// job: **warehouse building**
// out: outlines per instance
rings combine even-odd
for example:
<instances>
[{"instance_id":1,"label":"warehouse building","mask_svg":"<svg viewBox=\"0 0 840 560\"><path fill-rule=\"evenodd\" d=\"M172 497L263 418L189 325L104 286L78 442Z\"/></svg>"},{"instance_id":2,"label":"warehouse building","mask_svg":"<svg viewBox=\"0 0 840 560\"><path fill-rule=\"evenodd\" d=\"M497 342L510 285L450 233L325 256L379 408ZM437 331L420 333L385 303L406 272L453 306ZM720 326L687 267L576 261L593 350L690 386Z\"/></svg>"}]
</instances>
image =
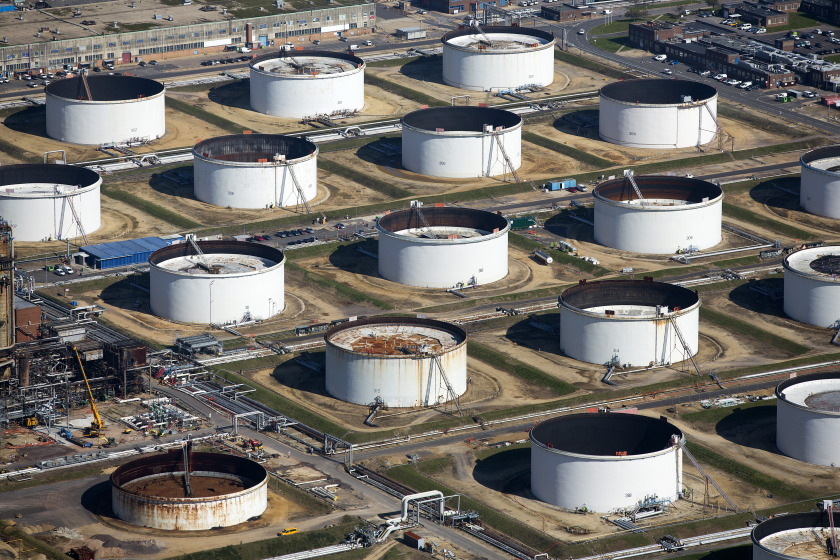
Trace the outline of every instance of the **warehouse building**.
<instances>
[{"instance_id":1,"label":"warehouse building","mask_svg":"<svg viewBox=\"0 0 840 560\"><path fill-rule=\"evenodd\" d=\"M770 27L783 25L787 25L789 18L788 13L774 9L767 4L754 2L743 2L741 3L731 4L722 6L721 10L724 17L730 17L730 14L740 14L740 20L762 27Z\"/></svg>"},{"instance_id":2,"label":"warehouse building","mask_svg":"<svg viewBox=\"0 0 840 560\"><path fill-rule=\"evenodd\" d=\"M181 239L180 238L164 239L157 237L146 237L138 239L104 243L81 247L81 251L87 265L92 268L103 269L146 263L152 253Z\"/></svg>"}]
</instances>

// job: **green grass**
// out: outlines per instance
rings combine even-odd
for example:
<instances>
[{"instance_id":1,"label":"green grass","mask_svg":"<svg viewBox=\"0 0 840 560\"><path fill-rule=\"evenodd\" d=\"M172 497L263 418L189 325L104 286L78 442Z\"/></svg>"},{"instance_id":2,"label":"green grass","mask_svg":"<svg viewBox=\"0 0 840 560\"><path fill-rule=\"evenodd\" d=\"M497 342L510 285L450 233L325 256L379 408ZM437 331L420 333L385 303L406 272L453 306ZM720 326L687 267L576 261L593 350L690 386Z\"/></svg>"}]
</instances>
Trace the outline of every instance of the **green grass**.
<instances>
[{"instance_id":1,"label":"green grass","mask_svg":"<svg viewBox=\"0 0 840 560\"><path fill-rule=\"evenodd\" d=\"M370 176L366 173L324 158L319 158L318 167L332 173L339 175L391 198L405 198L413 195L410 191L403 189L392 184Z\"/></svg>"},{"instance_id":2,"label":"green grass","mask_svg":"<svg viewBox=\"0 0 840 560\"><path fill-rule=\"evenodd\" d=\"M733 259L711 262L698 265L679 267L672 267L661 269L655 271L645 272L643 276L648 276L656 279L665 278L672 276L680 276L686 274L698 272L715 268L725 269L750 264L758 264L762 260L757 256L752 256L748 257L741 257Z\"/></svg>"},{"instance_id":3,"label":"green grass","mask_svg":"<svg viewBox=\"0 0 840 560\"><path fill-rule=\"evenodd\" d=\"M523 140L562 154L572 158L573 159L594 167L600 169L613 165L613 162L599 157L559 142L550 139L532 132L523 131L521 136Z\"/></svg>"},{"instance_id":4,"label":"green grass","mask_svg":"<svg viewBox=\"0 0 840 560\"><path fill-rule=\"evenodd\" d=\"M782 134L791 138L800 138L808 135L808 132L794 127L783 125L776 121L741 110L724 103L718 105L718 116L740 121L747 124L752 127L777 134Z\"/></svg>"},{"instance_id":5,"label":"green grass","mask_svg":"<svg viewBox=\"0 0 840 560\"><path fill-rule=\"evenodd\" d=\"M834 63L840 62L840 54L833 54L831 55L823 56L823 60Z\"/></svg>"},{"instance_id":6,"label":"green grass","mask_svg":"<svg viewBox=\"0 0 840 560\"><path fill-rule=\"evenodd\" d=\"M592 60L563 51L555 48L554 53L555 59L576 66L594 71L608 77L616 79L631 79L635 77L620 70Z\"/></svg>"},{"instance_id":7,"label":"green grass","mask_svg":"<svg viewBox=\"0 0 840 560\"><path fill-rule=\"evenodd\" d=\"M331 279L319 274L304 269L298 265L290 262L286 264L287 270L299 271L303 273L303 281L308 284L318 286L329 292L332 292L350 302L357 303L367 303L384 310L390 310L394 309L394 305L369 295L354 288L348 285Z\"/></svg>"},{"instance_id":8,"label":"green grass","mask_svg":"<svg viewBox=\"0 0 840 560\"><path fill-rule=\"evenodd\" d=\"M4 153L13 158L22 161L22 162L33 163L43 162L43 157L27 151L18 147L17 145L2 138L0 138L0 152Z\"/></svg>"},{"instance_id":9,"label":"green grass","mask_svg":"<svg viewBox=\"0 0 840 560\"><path fill-rule=\"evenodd\" d=\"M603 24L592 28L589 32L589 36L595 36L613 33L628 32L630 24L644 20L628 19L621 19L619 20L615 20L608 24ZM661 7L661 5L657 3L657 8Z\"/></svg>"},{"instance_id":10,"label":"green grass","mask_svg":"<svg viewBox=\"0 0 840 560\"><path fill-rule=\"evenodd\" d=\"M442 101L421 92L395 83L380 77L367 73L365 74L365 82L380 89L400 96L423 105L428 105L429 107L438 106L448 106L449 103Z\"/></svg>"},{"instance_id":11,"label":"green grass","mask_svg":"<svg viewBox=\"0 0 840 560\"><path fill-rule=\"evenodd\" d=\"M149 22L139 22L135 23L119 23L119 32L133 32L144 31L155 28L160 27L160 24Z\"/></svg>"},{"instance_id":12,"label":"green grass","mask_svg":"<svg viewBox=\"0 0 840 560\"><path fill-rule=\"evenodd\" d=\"M812 29L817 28L825 24L819 20L801 12L789 12L789 24L782 26L774 26L767 30L774 32L804 29L809 31Z\"/></svg>"},{"instance_id":13,"label":"green grass","mask_svg":"<svg viewBox=\"0 0 840 560\"><path fill-rule=\"evenodd\" d=\"M394 138L401 138L401 134L397 133L398 134L388 134L375 137L377 138L367 137L362 137L351 139L345 139L331 142L319 143L319 150L321 154L338 151L342 151L352 149L356 149L378 141L383 139Z\"/></svg>"},{"instance_id":14,"label":"green grass","mask_svg":"<svg viewBox=\"0 0 840 560\"><path fill-rule=\"evenodd\" d=\"M545 244L516 233L509 234L509 243L526 251L541 250L548 252L552 257L556 263L569 265L585 273L591 274L596 277L608 274L609 270L560 251L546 247Z\"/></svg>"},{"instance_id":15,"label":"green grass","mask_svg":"<svg viewBox=\"0 0 840 560\"><path fill-rule=\"evenodd\" d=\"M229 80L216 82L204 83L172 87L167 86L166 90L180 93L183 92L204 92L209 91L218 87L229 85L235 82L238 82L238 80L231 79Z\"/></svg>"},{"instance_id":16,"label":"green grass","mask_svg":"<svg viewBox=\"0 0 840 560\"><path fill-rule=\"evenodd\" d=\"M798 240L808 240L817 239L816 235L783 222L778 221L758 214L740 206L731 203L723 202L723 215L764 228L772 232L780 234Z\"/></svg>"},{"instance_id":17,"label":"green grass","mask_svg":"<svg viewBox=\"0 0 840 560\"><path fill-rule=\"evenodd\" d=\"M234 134L241 134L243 129L241 125L183 101L167 96L166 101L167 107L195 117L221 129Z\"/></svg>"},{"instance_id":18,"label":"green grass","mask_svg":"<svg viewBox=\"0 0 840 560\"><path fill-rule=\"evenodd\" d=\"M400 67L410 62L420 59L422 57L416 56L414 57L396 58L383 60L367 63L367 67L377 68L378 67Z\"/></svg>"},{"instance_id":19,"label":"green grass","mask_svg":"<svg viewBox=\"0 0 840 560\"><path fill-rule=\"evenodd\" d=\"M146 213L181 228L188 229L199 228L201 224L193 221L176 212L167 209L128 192L108 185L102 185L101 189L101 193L110 198L121 201Z\"/></svg>"},{"instance_id":20,"label":"green grass","mask_svg":"<svg viewBox=\"0 0 840 560\"><path fill-rule=\"evenodd\" d=\"M273 476L269 476L269 488L285 498L301 506L305 510L295 515L297 517L306 516L323 515L333 510L330 504L316 497L312 494L300 488L291 485Z\"/></svg>"},{"instance_id":21,"label":"green grass","mask_svg":"<svg viewBox=\"0 0 840 560\"><path fill-rule=\"evenodd\" d=\"M566 287L562 286L554 286L549 288L544 288L521 292L517 292L496 296L466 300L459 301L452 303L437 305L416 309L417 312L428 313L440 313L457 311L474 307L480 304L510 302L514 302L531 299L549 297L560 293Z\"/></svg>"},{"instance_id":22,"label":"green grass","mask_svg":"<svg viewBox=\"0 0 840 560\"><path fill-rule=\"evenodd\" d=\"M574 385L558 379L543 371L490 348L473 340L468 343L467 350L468 356L505 371L527 382L549 390L559 397L576 391L577 389Z\"/></svg>"},{"instance_id":23,"label":"green grass","mask_svg":"<svg viewBox=\"0 0 840 560\"><path fill-rule=\"evenodd\" d=\"M758 342L768 344L792 355L797 356L806 353L812 349L809 347L766 331L756 326L726 314L715 311L707 307L701 307L700 312L701 319L715 324L731 332L741 334L750 337Z\"/></svg>"},{"instance_id":24,"label":"green grass","mask_svg":"<svg viewBox=\"0 0 840 560\"><path fill-rule=\"evenodd\" d=\"M628 36L619 36L615 37L601 37L596 39L592 39L592 44L605 51L615 53L622 49L637 49L639 48L631 43Z\"/></svg>"},{"instance_id":25,"label":"green grass","mask_svg":"<svg viewBox=\"0 0 840 560\"><path fill-rule=\"evenodd\" d=\"M776 401L757 401L755 402L746 402L733 407L719 407L701 410L680 415L680 421L692 424L693 426L707 430L713 430L718 423L738 412L748 409L760 407L776 407Z\"/></svg>"}]
</instances>

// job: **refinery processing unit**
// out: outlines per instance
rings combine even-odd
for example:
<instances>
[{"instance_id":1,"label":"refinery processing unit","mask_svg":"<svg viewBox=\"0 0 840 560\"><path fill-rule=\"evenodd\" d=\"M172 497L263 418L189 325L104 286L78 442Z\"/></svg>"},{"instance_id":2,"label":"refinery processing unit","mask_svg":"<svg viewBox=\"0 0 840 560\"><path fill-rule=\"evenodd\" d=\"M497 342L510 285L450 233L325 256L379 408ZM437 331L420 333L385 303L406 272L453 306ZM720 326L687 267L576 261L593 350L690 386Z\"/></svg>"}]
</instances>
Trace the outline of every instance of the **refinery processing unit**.
<instances>
[{"instance_id":1,"label":"refinery processing unit","mask_svg":"<svg viewBox=\"0 0 840 560\"><path fill-rule=\"evenodd\" d=\"M371 2L363 0L249 2L68 0L27 3L0 0L0 525L0 559L275 560L330 558L360 560L658 560L822 560L840 556L840 142L840 53L840 18L820 1L702 6L664 2Z\"/></svg>"}]
</instances>

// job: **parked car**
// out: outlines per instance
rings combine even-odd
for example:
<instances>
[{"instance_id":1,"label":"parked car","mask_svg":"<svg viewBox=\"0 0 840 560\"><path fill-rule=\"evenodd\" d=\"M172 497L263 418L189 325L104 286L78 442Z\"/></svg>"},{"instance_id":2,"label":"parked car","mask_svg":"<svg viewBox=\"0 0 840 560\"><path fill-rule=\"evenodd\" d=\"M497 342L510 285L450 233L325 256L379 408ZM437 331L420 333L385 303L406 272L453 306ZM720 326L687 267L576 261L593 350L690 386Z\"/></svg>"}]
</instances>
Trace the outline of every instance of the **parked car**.
<instances>
[{"instance_id":1,"label":"parked car","mask_svg":"<svg viewBox=\"0 0 840 560\"><path fill-rule=\"evenodd\" d=\"M157 60L151 60L150 62L149 60L149 65L155 66L159 64Z\"/></svg>"},{"instance_id":2,"label":"parked car","mask_svg":"<svg viewBox=\"0 0 840 560\"><path fill-rule=\"evenodd\" d=\"M754 30L754 33L758 34L762 34L766 33L767 29L762 27Z\"/></svg>"},{"instance_id":3,"label":"parked car","mask_svg":"<svg viewBox=\"0 0 840 560\"><path fill-rule=\"evenodd\" d=\"M679 61L677 60L671 60L668 64L674 66L679 64Z\"/></svg>"},{"instance_id":4,"label":"parked car","mask_svg":"<svg viewBox=\"0 0 840 560\"><path fill-rule=\"evenodd\" d=\"M702 70L704 71L699 72L699 75L703 77L707 77L711 75L711 71L707 70Z\"/></svg>"},{"instance_id":5,"label":"parked car","mask_svg":"<svg viewBox=\"0 0 840 560\"><path fill-rule=\"evenodd\" d=\"M294 527L285 528L285 529L279 533L279 536L285 536L297 533L298 529Z\"/></svg>"},{"instance_id":6,"label":"parked car","mask_svg":"<svg viewBox=\"0 0 840 560\"><path fill-rule=\"evenodd\" d=\"M661 62L665 62L667 60L667 56L664 54L659 54L654 57L654 60Z\"/></svg>"},{"instance_id":7,"label":"parked car","mask_svg":"<svg viewBox=\"0 0 840 560\"><path fill-rule=\"evenodd\" d=\"M673 75L673 71L669 68L667 68L662 70L662 73L668 75Z\"/></svg>"},{"instance_id":8,"label":"parked car","mask_svg":"<svg viewBox=\"0 0 840 560\"><path fill-rule=\"evenodd\" d=\"M587 32L583 29L579 29L577 32L578 35L585 35L586 33Z\"/></svg>"},{"instance_id":9,"label":"parked car","mask_svg":"<svg viewBox=\"0 0 840 560\"><path fill-rule=\"evenodd\" d=\"M141 61L137 64L141 67L146 67L148 65L145 61Z\"/></svg>"}]
</instances>

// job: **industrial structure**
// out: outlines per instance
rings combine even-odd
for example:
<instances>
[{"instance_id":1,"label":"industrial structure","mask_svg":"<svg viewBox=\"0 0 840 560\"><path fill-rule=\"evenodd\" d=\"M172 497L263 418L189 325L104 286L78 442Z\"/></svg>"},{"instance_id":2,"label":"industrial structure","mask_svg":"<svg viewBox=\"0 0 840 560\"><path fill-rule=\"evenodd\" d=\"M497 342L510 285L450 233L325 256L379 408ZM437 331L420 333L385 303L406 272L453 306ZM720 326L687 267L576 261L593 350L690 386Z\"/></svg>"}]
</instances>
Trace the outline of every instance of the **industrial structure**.
<instances>
[{"instance_id":1,"label":"industrial structure","mask_svg":"<svg viewBox=\"0 0 840 560\"><path fill-rule=\"evenodd\" d=\"M503 216L486 211L466 208L438 206L428 207L414 201L409 209L388 213L379 219L376 226L379 233L378 244L378 270L382 277L401 284L427 288L451 288L474 286L496 282L508 275L508 234L511 226Z\"/></svg>"},{"instance_id":2,"label":"industrial structure","mask_svg":"<svg viewBox=\"0 0 840 560\"><path fill-rule=\"evenodd\" d=\"M263 244L235 241L196 241L188 236L187 241L162 248L154 252L149 259L150 269L150 303L152 313L160 317L181 322L213 324L239 324L268 319L284 310L284 279L285 257L281 250Z\"/></svg>"},{"instance_id":3,"label":"industrial structure","mask_svg":"<svg viewBox=\"0 0 840 560\"><path fill-rule=\"evenodd\" d=\"M100 188L102 181L98 173L82 167L56 164L18 164L0 166L0 215L14 230L14 238L19 241L44 241L80 237L86 241L86 235L98 230L101 224L100 211Z\"/></svg>"},{"instance_id":4,"label":"industrial structure","mask_svg":"<svg viewBox=\"0 0 840 560\"><path fill-rule=\"evenodd\" d=\"M718 135L717 106L717 89L707 84L686 80L639 79L613 82L601 88L599 110L599 133L601 138L610 143L639 148L662 149L706 146Z\"/></svg>"},{"instance_id":5,"label":"industrial structure","mask_svg":"<svg viewBox=\"0 0 840 560\"><path fill-rule=\"evenodd\" d=\"M584 413L558 417L538 424L530 430L531 450L531 492L540 500L562 508L578 511L611 512L617 509L632 509L644 504L656 503L666 506L680 497L682 490L682 456L683 432L665 420L632 414L610 413Z\"/></svg>"},{"instance_id":6,"label":"industrial structure","mask_svg":"<svg viewBox=\"0 0 840 560\"><path fill-rule=\"evenodd\" d=\"M514 174L521 165L521 138L522 118L516 114L505 110L482 107L449 106L417 110L402 117L402 166L408 170L428 176L455 178L487 177Z\"/></svg>"},{"instance_id":7,"label":"industrial structure","mask_svg":"<svg viewBox=\"0 0 840 560\"><path fill-rule=\"evenodd\" d=\"M713 247L721 242L723 192L719 186L702 180L685 177L657 176L644 176L634 177L628 170L623 177L606 181L594 189L594 239L604 246L635 253L658 254L688 253Z\"/></svg>"},{"instance_id":8,"label":"industrial structure","mask_svg":"<svg viewBox=\"0 0 840 560\"><path fill-rule=\"evenodd\" d=\"M800 205L809 213L835 219L840 219L840 145L829 146L813 149L804 153L800 158L801 175L800 198Z\"/></svg>"},{"instance_id":9,"label":"industrial structure","mask_svg":"<svg viewBox=\"0 0 840 560\"><path fill-rule=\"evenodd\" d=\"M296 118L352 114L364 108L364 78L365 62L360 58L347 53L310 51L300 52L282 50L257 57L250 62L250 104L252 109L268 115L285 118Z\"/></svg>"},{"instance_id":10,"label":"industrial structure","mask_svg":"<svg viewBox=\"0 0 840 560\"><path fill-rule=\"evenodd\" d=\"M782 515L775 515L755 526L751 534L753 560L793 560L836 557L830 551L838 549L836 527L840 526L840 514L835 503L829 501L820 503L820 509L802 513L789 513Z\"/></svg>"},{"instance_id":11,"label":"industrial structure","mask_svg":"<svg viewBox=\"0 0 840 560\"><path fill-rule=\"evenodd\" d=\"M110 476L113 513L120 519L136 525L157 529L185 531L206 530L237 525L264 513L267 507L268 474L265 468L255 461L226 454L193 452L189 441L182 449L140 458L118 467Z\"/></svg>"},{"instance_id":12,"label":"industrial structure","mask_svg":"<svg viewBox=\"0 0 840 560\"><path fill-rule=\"evenodd\" d=\"M694 356L698 352L700 300L696 292L677 285L646 280L610 280L590 282L585 281L563 291L558 300L560 311L560 348L565 354L575 359L594 364L633 366L666 365L681 362Z\"/></svg>"},{"instance_id":13,"label":"industrial structure","mask_svg":"<svg viewBox=\"0 0 840 560\"><path fill-rule=\"evenodd\" d=\"M223 207L254 209L302 205L308 208L308 202L317 196L317 161L318 149L316 145L302 138L268 134L243 134L218 137L200 142L193 147L194 167L194 193L197 200Z\"/></svg>"},{"instance_id":14,"label":"industrial structure","mask_svg":"<svg viewBox=\"0 0 840 560\"><path fill-rule=\"evenodd\" d=\"M784 311L790 317L798 321L824 328L837 327L840 320L840 244L799 250L789 255L783 260L784 272Z\"/></svg>"},{"instance_id":15,"label":"industrial structure","mask_svg":"<svg viewBox=\"0 0 840 560\"><path fill-rule=\"evenodd\" d=\"M120 75L83 76L56 80L46 86L46 131L48 136L60 141L77 144L96 145L131 144L147 142L161 137L166 133L165 116L165 89L163 84L152 79Z\"/></svg>"},{"instance_id":16,"label":"industrial structure","mask_svg":"<svg viewBox=\"0 0 840 560\"><path fill-rule=\"evenodd\" d=\"M441 39L443 45L442 76L445 83L452 86L469 90L493 92L508 92L526 89L535 91L554 82L554 37L552 33L532 28L505 26L473 26L447 32Z\"/></svg>"},{"instance_id":17,"label":"industrial structure","mask_svg":"<svg viewBox=\"0 0 840 560\"><path fill-rule=\"evenodd\" d=\"M791 457L808 463L833 467L840 466L840 449L837 445L837 436L840 432L840 371L800 375L784 381L777 386L776 391L777 402L776 409L776 445L781 452Z\"/></svg>"},{"instance_id":18,"label":"industrial structure","mask_svg":"<svg viewBox=\"0 0 840 560\"><path fill-rule=\"evenodd\" d=\"M411 317L385 317L346 322L333 328L326 333L326 391L341 400L361 405L395 407L435 406L451 403L461 410L457 399L467 390L467 334L461 327L441 321Z\"/></svg>"}]
</instances>

